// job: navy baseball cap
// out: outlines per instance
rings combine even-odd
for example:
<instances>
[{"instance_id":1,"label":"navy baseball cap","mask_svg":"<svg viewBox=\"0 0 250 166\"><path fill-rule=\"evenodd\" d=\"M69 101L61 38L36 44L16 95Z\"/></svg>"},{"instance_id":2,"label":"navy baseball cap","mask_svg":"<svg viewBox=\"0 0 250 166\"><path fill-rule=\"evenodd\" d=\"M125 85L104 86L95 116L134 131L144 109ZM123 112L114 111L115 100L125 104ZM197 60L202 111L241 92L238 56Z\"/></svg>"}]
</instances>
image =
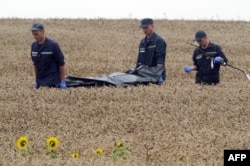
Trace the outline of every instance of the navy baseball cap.
<instances>
[{"instance_id":1,"label":"navy baseball cap","mask_svg":"<svg viewBox=\"0 0 250 166\"><path fill-rule=\"evenodd\" d=\"M31 28L31 31L34 31L43 30L44 28L43 24L39 23L34 23Z\"/></svg>"},{"instance_id":2,"label":"navy baseball cap","mask_svg":"<svg viewBox=\"0 0 250 166\"><path fill-rule=\"evenodd\" d=\"M141 25L138 27L143 28L147 28L148 26L153 24L153 19L149 18L145 18L141 20Z\"/></svg>"},{"instance_id":3,"label":"navy baseball cap","mask_svg":"<svg viewBox=\"0 0 250 166\"><path fill-rule=\"evenodd\" d=\"M198 42L202 40L202 38L206 37L208 35L204 32L206 31L200 30L198 30L195 35L195 37L194 41L198 41Z\"/></svg>"}]
</instances>

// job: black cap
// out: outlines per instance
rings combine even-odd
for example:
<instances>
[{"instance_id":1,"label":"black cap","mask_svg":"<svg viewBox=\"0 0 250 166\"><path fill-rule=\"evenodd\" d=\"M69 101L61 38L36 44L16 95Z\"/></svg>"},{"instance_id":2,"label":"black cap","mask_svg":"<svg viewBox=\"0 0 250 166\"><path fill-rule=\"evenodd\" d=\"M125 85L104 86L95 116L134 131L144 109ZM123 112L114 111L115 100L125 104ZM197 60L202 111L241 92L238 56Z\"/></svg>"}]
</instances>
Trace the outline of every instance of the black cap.
<instances>
[{"instance_id":1,"label":"black cap","mask_svg":"<svg viewBox=\"0 0 250 166\"><path fill-rule=\"evenodd\" d=\"M44 28L43 24L39 23L34 23L31 28L31 31L34 31L43 30Z\"/></svg>"},{"instance_id":2,"label":"black cap","mask_svg":"<svg viewBox=\"0 0 250 166\"><path fill-rule=\"evenodd\" d=\"M206 31L200 30L198 30L195 35L195 37L194 41L201 41L202 39L203 38L207 36L208 35L204 32Z\"/></svg>"},{"instance_id":3,"label":"black cap","mask_svg":"<svg viewBox=\"0 0 250 166\"><path fill-rule=\"evenodd\" d=\"M140 28L147 28L148 26L153 24L153 19L149 18L145 18L141 20L141 23Z\"/></svg>"}]
</instances>

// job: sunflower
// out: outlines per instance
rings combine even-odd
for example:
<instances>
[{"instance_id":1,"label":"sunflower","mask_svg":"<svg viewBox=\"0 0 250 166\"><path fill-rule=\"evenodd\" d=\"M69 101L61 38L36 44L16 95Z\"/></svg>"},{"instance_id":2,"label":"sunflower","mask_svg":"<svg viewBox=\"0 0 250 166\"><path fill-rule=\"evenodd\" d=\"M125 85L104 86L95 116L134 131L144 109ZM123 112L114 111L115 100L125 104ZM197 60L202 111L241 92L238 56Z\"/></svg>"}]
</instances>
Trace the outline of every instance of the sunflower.
<instances>
[{"instance_id":1,"label":"sunflower","mask_svg":"<svg viewBox=\"0 0 250 166\"><path fill-rule=\"evenodd\" d=\"M80 158L80 154L77 152L73 152L75 153L72 153L71 157L74 158Z\"/></svg>"},{"instance_id":2,"label":"sunflower","mask_svg":"<svg viewBox=\"0 0 250 166\"><path fill-rule=\"evenodd\" d=\"M20 136L17 140L17 142L16 143L19 150L27 150L29 142L27 137L23 136Z\"/></svg>"},{"instance_id":3,"label":"sunflower","mask_svg":"<svg viewBox=\"0 0 250 166\"><path fill-rule=\"evenodd\" d=\"M120 141L117 141L116 143L116 147L122 147L123 145L124 144Z\"/></svg>"},{"instance_id":4,"label":"sunflower","mask_svg":"<svg viewBox=\"0 0 250 166\"><path fill-rule=\"evenodd\" d=\"M102 155L101 154L103 153L103 149L102 148L98 148L95 150L96 154Z\"/></svg>"},{"instance_id":5,"label":"sunflower","mask_svg":"<svg viewBox=\"0 0 250 166\"><path fill-rule=\"evenodd\" d=\"M59 146L59 141L57 137L51 136L53 137L49 137L46 141L47 148L51 150L56 150Z\"/></svg>"}]
</instances>

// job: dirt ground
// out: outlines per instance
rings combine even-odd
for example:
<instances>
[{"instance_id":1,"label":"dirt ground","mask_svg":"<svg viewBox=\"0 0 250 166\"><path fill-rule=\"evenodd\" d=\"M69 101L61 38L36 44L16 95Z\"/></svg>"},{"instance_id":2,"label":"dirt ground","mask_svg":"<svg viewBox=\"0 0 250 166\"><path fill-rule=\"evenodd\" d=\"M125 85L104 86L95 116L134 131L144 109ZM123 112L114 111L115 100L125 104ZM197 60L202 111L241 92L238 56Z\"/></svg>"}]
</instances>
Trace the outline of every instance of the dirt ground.
<instances>
[{"instance_id":1,"label":"dirt ground","mask_svg":"<svg viewBox=\"0 0 250 166\"><path fill-rule=\"evenodd\" d=\"M221 45L231 64L246 70L250 69L250 22L211 21L155 20L155 29L168 43L167 63L168 79L162 86L153 85L123 88L106 87L96 88L70 88L65 90L51 89L43 89L37 90L33 89L34 73L30 55L30 45L34 41L29 28L36 21L41 21L45 26L47 36L59 42L65 56L66 62L67 75L86 77L87 76L99 76L119 71L124 71L135 65L139 42L144 36L139 27L139 20L122 20L50 19L44 20L16 19L0 19L0 108L0 165L80 165L163 165L168 166L189 165L202 166L223 165L223 149L250 149L250 83L242 73L228 67L221 67L221 83L217 86L202 86L194 84L195 72L187 75L183 70L184 65L192 64L191 58L194 48L186 44L186 41L192 41L196 30L201 29L206 31L211 41ZM116 163L112 161L112 150L117 140L123 141L132 151L126 160L120 160ZM59 138L58 158L52 159L45 155L46 151L45 140L50 136L55 136ZM22 135L29 137L29 149L34 154L24 158L19 150L15 151L17 138ZM96 156L93 151L100 146L104 151L100 157ZM72 159L70 154L77 151L81 153L81 159Z\"/></svg>"}]
</instances>

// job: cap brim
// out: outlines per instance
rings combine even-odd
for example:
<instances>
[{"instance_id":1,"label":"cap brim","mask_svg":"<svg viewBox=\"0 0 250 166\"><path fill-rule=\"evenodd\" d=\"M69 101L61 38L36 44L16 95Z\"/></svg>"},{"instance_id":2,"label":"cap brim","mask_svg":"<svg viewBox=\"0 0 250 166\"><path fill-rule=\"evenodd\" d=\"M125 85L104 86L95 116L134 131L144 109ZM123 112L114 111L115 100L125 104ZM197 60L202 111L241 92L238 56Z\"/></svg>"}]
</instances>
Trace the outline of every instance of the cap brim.
<instances>
[{"instance_id":1,"label":"cap brim","mask_svg":"<svg viewBox=\"0 0 250 166\"><path fill-rule=\"evenodd\" d=\"M197 41L198 42L202 40L202 38L196 38L194 39L193 40L193 41Z\"/></svg>"},{"instance_id":2,"label":"cap brim","mask_svg":"<svg viewBox=\"0 0 250 166\"><path fill-rule=\"evenodd\" d=\"M148 24L142 24L144 25L140 25L139 28L146 28L150 25Z\"/></svg>"},{"instance_id":3,"label":"cap brim","mask_svg":"<svg viewBox=\"0 0 250 166\"><path fill-rule=\"evenodd\" d=\"M31 28L31 31L37 31L41 29L38 28Z\"/></svg>"}]
</instances>

